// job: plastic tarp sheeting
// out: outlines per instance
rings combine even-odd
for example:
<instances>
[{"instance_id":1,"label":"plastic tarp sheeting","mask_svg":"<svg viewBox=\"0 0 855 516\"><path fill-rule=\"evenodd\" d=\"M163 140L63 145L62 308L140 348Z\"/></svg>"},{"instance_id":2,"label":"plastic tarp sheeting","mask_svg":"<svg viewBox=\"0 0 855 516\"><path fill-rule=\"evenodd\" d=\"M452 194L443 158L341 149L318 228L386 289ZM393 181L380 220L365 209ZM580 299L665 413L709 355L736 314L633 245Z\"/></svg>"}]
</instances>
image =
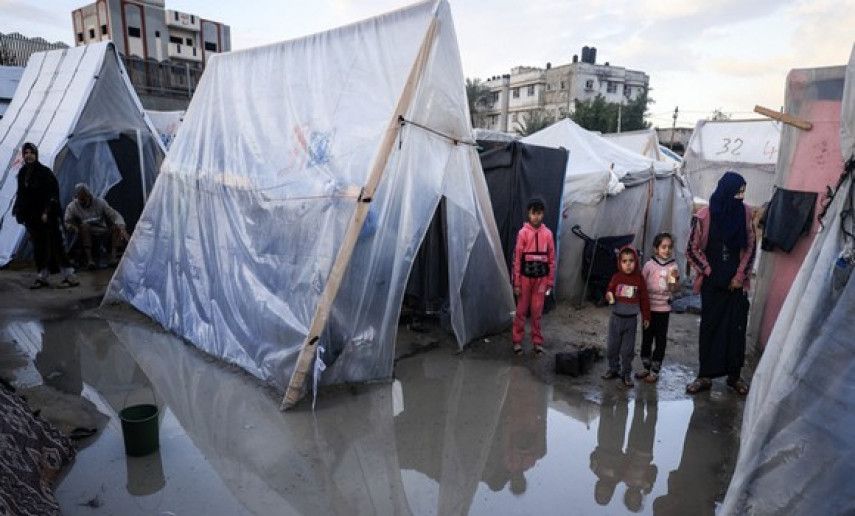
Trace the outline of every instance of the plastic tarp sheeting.
<instances>
[{"instance_id":1,"label":"plastic tarp sheeting","mask_svg":"<svg viewBox=\"0 0 855 516\"><path fill-rule=\"evenodd\" d=\"M780 150L774 186L798 192L813 192L818 194L808 234L800 236L794 247L789 252L777 251L759 253L757 276L748 327L749 345L759 343L761 347L766 344L784 301L820 227L816 217L820 212L826 191L837 184L840 174L840 161L828 158L838 156L840 149L840 116L846 66L791 70L787 78L786 113L810 122L814 125L809 132L787 125L783 126ZM791 217L798 217L793 209Z\"/></svg>"},{"instance_id":2,"label":"plastic tarp sheeting","mask_svg":"<svg viewBox=\"0 0 855 516\"><path fill-rule=\"evenodd\" d=\"M617 133L603 134L606 139L621 146L635 153L656 161L666 161L661 152L657 133L655 129L646 129L642 130Z\"/></svg>"},{"instance_id":3,"label":"plastic tarp sheeting","mask_svg":"<svg viewBox=\"0 0 855 516\"><path fill-rule=\"evenodd\" d=\"M126 301L198 347L284 389L288 381L382 137L390 121L397 120L395 108L432 20L436 19L436 33L405 118L463 142L471 138L464 79L448 3L430 1L338 29L287 42L212 57L132 238L108 290L105 302ZM450 324L461 346L475 337L507 328L514 302L476 148L410 124L402 124L320 341L327 368L322 380L326 383L387 379L392 375L398 317L411 266L441 198L448 227L447 249Z\"/></svg>"},{"instance_id":4,"label":"plastic tarp sheeting","mask_svg":"<svg viewBox=\"0 0 855 516\"><path fill-rule=\"evenodd\" d=\"M707 201L716 188L718 181L726 171L733 170L745 177L747 184L745 200L748 205L759 206L770 200L772 196L782 123L771 120L718 121L700 120L697 124L683 158L683 170L694 196Z\"/></svg>"},{"instance_id":5,"label":"plastic tarp sheeting","mask_svg":"<svg viewBox=\"0 0 855 516\"><path fill-rule=\"evenodd\" d=\"M172 143L184 117L185 111L167 111L145 110L148 116L158 133L165 148L168 150Z\"/></svg>"},{"instance_id":6,"label":"plastic tarp sheeting","mask_svg":"<svg viewBox=\"0 0 855 516\"><path fill-rule=\"evenodd\" d=\"M851 331L855 324L855 284L852 261L841 260L841 253L853 250L855 229L851 211L855 202L855 187L851 171L842 183L824 220L827 228L817 236L787 297L755 375L744 413L741 446L735 472L723 505L724 514L850 514L855 512L855 500L852 496L855 471L855 345ZM848 68L841 116L842 160L855 160L855 53L854 49ZM837 162L839 155L827 157Z\"/></svg>"},{"instance_id":7,"label":"plastic tarp sheeting","mask_svg":"<svg viewBox=\"0 0 855 516\"><path fill-rule=\"evenodd\" d=\"M20 85L6 114L0 122L0 242L0 266L8 263L19 250L25 230L12 216L11 211L17 189L17 174L22 164L20 149L24 142L30 141L38 145L40 161L54 170L59 182L63 207L71 200L73 187L78 182L88 182L96 194L104 196L115 186L121 186L126 173L135 173L134 180L139 186L134 193L143 201L153 185L164 151L127 77L113 45L107 42L33 54L23 75ZM133 171L119 167L109 144L123 137L133 139ZM141 204L131 213L120 205L112 206L133 220L141 213Z\"/></svg>"},{"instance_id":8,"label":"plastic tarp sheeting","mask_svg":"<svg viewBox=\"0 0 855 516\"><path fill-rule=\"evenodd\" d=\"M669 232L674 236L676 257L682 269L685 265L685 250L691 227L692 197L685 182L671 164L654 161L624 148L593 132L584 129L567 118L541 131L522 139L522 142L556 148L566 148L569 152L563 197L562 217L559 236L560 266L558 270L556 288L558 296L581 301L585 289L586 277L583 265L584 241L571 232L573 225L579 225L584 233L593 238L635 235L634 245L649 255L654 235L660 232Z\"/></svg>"}]
</instances>

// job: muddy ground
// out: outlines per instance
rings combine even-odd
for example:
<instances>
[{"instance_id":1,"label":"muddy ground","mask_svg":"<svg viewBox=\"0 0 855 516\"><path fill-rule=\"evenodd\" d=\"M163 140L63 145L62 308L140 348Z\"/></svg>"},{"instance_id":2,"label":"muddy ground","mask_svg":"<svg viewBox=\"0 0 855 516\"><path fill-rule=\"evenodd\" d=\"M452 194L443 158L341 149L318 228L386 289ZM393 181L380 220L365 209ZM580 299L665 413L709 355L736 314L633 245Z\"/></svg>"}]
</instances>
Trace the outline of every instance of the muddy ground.
<instances>
[{"instance_id":1,"label":"muddy ground","mask_svg":"<svg viewBox=\"0 0 855 516\"><path fill-rule=\"evenodd\" d=\"M544 317L545 355L535 358L528 345L520 358L512 354L509 332L475 342L460 352L448 334L428 321L401 324L394 382L322 389L313 412L309 400L287 414L278 410L280 396L252 377L190 347L133 310L96 309L111 272L82 273L80 289L28 291L33 275L25 270L0 270L0 375L27 393L62 429L83 423L96 427L97 434L79 441L79 456L55 489L64 514L525 514L535 511L553 514L712 514L724 496L736 457L743 401L722 384L692 399L683 392L696 367L698 315L673 314L662 379L656 386L640 383L631 389L598 379L606 360L597 361L592 372L578 379L554 375L554 353L582 344L603 347L608 310L587 306L580 310L562 304ZM160 408L160 451L145 458L125 456L118 412L129 404L153 401Z\"/></svg>"}]
</instances>

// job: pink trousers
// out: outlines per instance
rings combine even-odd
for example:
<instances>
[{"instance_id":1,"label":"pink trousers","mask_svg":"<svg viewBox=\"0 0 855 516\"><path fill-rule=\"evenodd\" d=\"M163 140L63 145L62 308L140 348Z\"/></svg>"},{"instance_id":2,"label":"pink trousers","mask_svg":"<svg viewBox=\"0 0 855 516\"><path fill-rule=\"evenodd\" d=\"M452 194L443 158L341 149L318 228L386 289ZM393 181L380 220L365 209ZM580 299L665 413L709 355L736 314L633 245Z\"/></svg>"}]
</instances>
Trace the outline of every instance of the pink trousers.
<instances>
[{"instance_id":1,"label":"pink trousers","mask_svg":"<svg viewBox=\"0 0 855 516\"><path fill-rule=\"evenodd\" d=\"M534 346L539 346L543 344L543 338L540 325L542 316L547 285L547 277L536 278L520 277L520 294L518 298L512 332L512 340L515 345L522 342L525 332L526 317L531 317L531 339Z\"/></svg>"}]
</instances>

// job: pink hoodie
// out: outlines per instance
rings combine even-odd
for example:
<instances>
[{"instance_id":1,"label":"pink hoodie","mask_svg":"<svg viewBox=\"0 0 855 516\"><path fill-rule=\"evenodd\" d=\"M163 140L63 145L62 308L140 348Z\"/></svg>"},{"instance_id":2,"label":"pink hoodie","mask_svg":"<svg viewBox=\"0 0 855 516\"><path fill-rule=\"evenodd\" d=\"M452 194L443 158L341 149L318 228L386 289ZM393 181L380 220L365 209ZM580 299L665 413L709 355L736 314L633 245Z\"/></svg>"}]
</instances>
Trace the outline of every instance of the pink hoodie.
<instances>
[{"instance_id":1,"label":"pink hoodie","mask_svg":"<svg viewBox=\"0 0 855 516\"><path fill-rule=\"evenodd\" d=\"M668 280L672 270L678 267L675 260L672 258L665 261L660 261L657 257L653 257L645 263L642 273L646 283L650 302L650 309L654 312L671 312L671 307L669 301L672 294L671 285Z\"/></svg>"},{"instance_id":2,"label":"pink hoodie","mask_svg":"<svg viewBox=\"0 0 855 516\"><path fill-rule=\"evenodd\" d=\"M523 253L536 252L546 252L548 261L549 273L546 279L548 288L554 287L555 267L555 249L553 236L551 231L545 224L541 224L538 228L534 228L530 223L526 222L518 233L515 246L513 266L513 286L518 289L521 285L521 262Z\"/></svg>"}]
</instances>

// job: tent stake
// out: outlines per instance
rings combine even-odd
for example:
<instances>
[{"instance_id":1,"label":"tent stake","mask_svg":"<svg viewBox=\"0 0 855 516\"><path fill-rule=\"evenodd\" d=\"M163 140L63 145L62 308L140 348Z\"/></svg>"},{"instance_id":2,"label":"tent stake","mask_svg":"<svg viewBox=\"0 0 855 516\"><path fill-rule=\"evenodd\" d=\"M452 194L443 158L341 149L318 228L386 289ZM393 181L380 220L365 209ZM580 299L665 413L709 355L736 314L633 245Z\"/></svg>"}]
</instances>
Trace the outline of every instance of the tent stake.
<instances>
[{"instance_id":1,"label":"tent stake","mask_svg":"<svg viewBox=\"0 0 855 516\"><path fill-rule=\"evenodd\" d=\"M344 238L317 306L306 340L303 344L280 408L286 410L294 406L303 396L304 388L321 334L325 327L334 301L351 258L375 193L387 165L389 156L393 148L399 128L399 118L405 115L409 107L429 56L437 31L437 18L435 14L423 38L420 48L387 127L370 170L367 182L361 192Z\"/></svg>"}]
</instances>

